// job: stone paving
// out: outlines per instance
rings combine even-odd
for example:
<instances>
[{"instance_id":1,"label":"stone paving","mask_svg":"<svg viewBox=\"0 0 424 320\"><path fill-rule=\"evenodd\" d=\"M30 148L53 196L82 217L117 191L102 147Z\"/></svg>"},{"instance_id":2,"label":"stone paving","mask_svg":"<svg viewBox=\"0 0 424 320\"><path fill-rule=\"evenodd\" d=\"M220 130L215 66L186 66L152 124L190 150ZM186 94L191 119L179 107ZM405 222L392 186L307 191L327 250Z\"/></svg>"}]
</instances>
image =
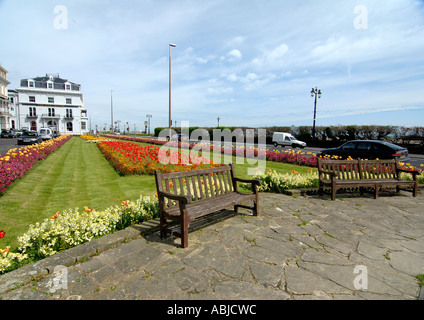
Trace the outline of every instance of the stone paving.
<instances>
[{"instance_id":1,"label":"stone paving","mask_svg":"<svg viewBox=\"0 0 424 320\"><path fill-rule=\"evenodd\" d=\"M409 192L393 195L383 193L377 201L370 196L341 194L336 201L330 201L329 197L271 194L260 194L260 216L256 217L225 211L199 220L192 224L189 235L189 248L179 248L179 239L171 238L160 240L156 220L118 232L72 249L0 277L0 297L4 299L59 300L72 299L95 300L99 299L186 300L261 300L393 299L420 300L424 297L416 276L424 273L424 197L422 192L414 199Z\"/></svg>"}]
</instances>

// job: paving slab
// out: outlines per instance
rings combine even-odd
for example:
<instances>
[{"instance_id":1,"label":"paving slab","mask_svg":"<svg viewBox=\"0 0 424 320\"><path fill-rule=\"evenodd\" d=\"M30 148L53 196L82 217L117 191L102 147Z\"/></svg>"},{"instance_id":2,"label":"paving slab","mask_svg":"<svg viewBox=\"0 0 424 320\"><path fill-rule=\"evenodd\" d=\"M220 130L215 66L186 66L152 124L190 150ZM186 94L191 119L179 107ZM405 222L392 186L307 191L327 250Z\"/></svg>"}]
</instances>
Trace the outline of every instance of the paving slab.
<instances>
[{"instance_id":1,"label":"paving slab","mask_svg":"<svg viewBox=\"0 0 424 320\"><path fill-rule=\"evenodd\" d=\"M157 219L79 246L33 264L0 276L0 298L8 300L107 300L111 299L126 300L299 300L392 300L416 300L424 297L416 276L424 273L424 194L414 198L408 193L382 194L380 198L350 194L339 196L336 201L331 201L329 196L260 193L260 217L254 217L244 210L237 214L230 210L223 211L196 222L190 228L188 249L180 248L180 239L172 237L162 240L159 235Z\"/></svg>"}]
</instances>

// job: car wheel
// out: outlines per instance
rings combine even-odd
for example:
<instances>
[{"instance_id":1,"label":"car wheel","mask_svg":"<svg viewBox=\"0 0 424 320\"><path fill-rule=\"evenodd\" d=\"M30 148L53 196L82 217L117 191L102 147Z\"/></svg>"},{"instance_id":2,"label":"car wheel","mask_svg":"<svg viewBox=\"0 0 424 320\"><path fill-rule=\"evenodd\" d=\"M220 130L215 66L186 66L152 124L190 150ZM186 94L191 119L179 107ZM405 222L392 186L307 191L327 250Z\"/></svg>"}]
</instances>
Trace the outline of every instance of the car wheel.
<instances>
[{"instance_id":1,"label":"car wheel","mask_svg":"<svg viewBox=\"0 0 424 320\"><path fill-rule=\"evenodd\" d=\"M293 144L292 147L294 149L298 146L295 144Z\"/></svg>"},{"instance_id":2,"label":"car wheel","mask_svg":"<svg viewBox=\"0 0 424 320\"><path fill-rule=\"evenodd\" d=\"M274 147L278 147L278 143L274 142L273 146L274 144Z\"/></svg>"}]
</instances>

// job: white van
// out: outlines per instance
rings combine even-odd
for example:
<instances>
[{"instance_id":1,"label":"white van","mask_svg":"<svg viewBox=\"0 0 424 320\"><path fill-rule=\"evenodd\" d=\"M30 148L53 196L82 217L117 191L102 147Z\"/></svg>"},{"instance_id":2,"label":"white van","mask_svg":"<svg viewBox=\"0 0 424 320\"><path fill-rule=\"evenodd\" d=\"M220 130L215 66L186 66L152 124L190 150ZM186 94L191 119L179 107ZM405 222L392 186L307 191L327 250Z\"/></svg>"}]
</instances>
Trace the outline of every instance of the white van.
<instances>
[{"instance_id":1,"label":"white van","mask_svg":"<svg viewBox=\"0 0 424 320\"><path fill-rule=\"evenodd\" d=\"M284 147L286 146L290 146L294 148L298 147L302 148L306 147L306 143L298 140L293 136L290 133L274 132L272 142L276 148L279 144L280 145Z\"/></svg>"},{"instance_id":2,"label":"white van","mask_svg":"<svg viewBox=\"0 0 424 320\"><path fill-rule=\"evenodd\" d=\"M53 138L53 133L51 129L49 128L40 128L39 133L43 141L44 140L48 140Z\"/></svg>"}]
</instances>

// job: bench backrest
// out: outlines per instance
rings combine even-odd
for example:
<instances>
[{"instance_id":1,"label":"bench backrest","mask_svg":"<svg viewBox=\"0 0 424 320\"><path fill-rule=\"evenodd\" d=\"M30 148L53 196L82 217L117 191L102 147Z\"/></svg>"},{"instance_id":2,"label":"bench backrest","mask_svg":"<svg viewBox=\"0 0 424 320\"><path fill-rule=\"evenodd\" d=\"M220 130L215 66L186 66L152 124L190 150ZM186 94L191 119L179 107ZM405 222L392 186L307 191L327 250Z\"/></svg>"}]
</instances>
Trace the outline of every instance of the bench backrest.
<instances>
[{"instance_id":1,"label":"bench backrest","mask_svg":"<svg viewBox=\"0 0 424 320\"><path fill-rule=\"evenodd\" d=\"M192 201L196 201L209 198L213 198L234 191L234 184L233 180L234 176L234 170L232 164L229 165L206 169L167 173L162 173L159 171L155 171L156 181L158 191L165 191L177 195L185 195L190 197ZM176 205L175 201L168 201L168 206Z\"/></svg>"},{"instance_id":2,"label":"bench backrest","mask_svg":"<svg viewBox=\"0 0 424 320\"><path fill-rule=\"evenodd\" d=\"M362 172L362 179L387 179L398 178L397 162L393 159L394 160L359 160L360 165Z\"/></svg>"},{"instance_id":3,"label":"bench backrest","mask_svg":"<svg viewBox=\"0 0 424 320\"><path fill-rule=\"evenodd\" d=\"M318 158L318 169L321 180L330 180L330 175L322 171L331 172L335 174L336 179L341 180L368 179L387 179L398 178L397 162L395 159L389 160L330 160Z\"/></svg>"}]
</instances>

